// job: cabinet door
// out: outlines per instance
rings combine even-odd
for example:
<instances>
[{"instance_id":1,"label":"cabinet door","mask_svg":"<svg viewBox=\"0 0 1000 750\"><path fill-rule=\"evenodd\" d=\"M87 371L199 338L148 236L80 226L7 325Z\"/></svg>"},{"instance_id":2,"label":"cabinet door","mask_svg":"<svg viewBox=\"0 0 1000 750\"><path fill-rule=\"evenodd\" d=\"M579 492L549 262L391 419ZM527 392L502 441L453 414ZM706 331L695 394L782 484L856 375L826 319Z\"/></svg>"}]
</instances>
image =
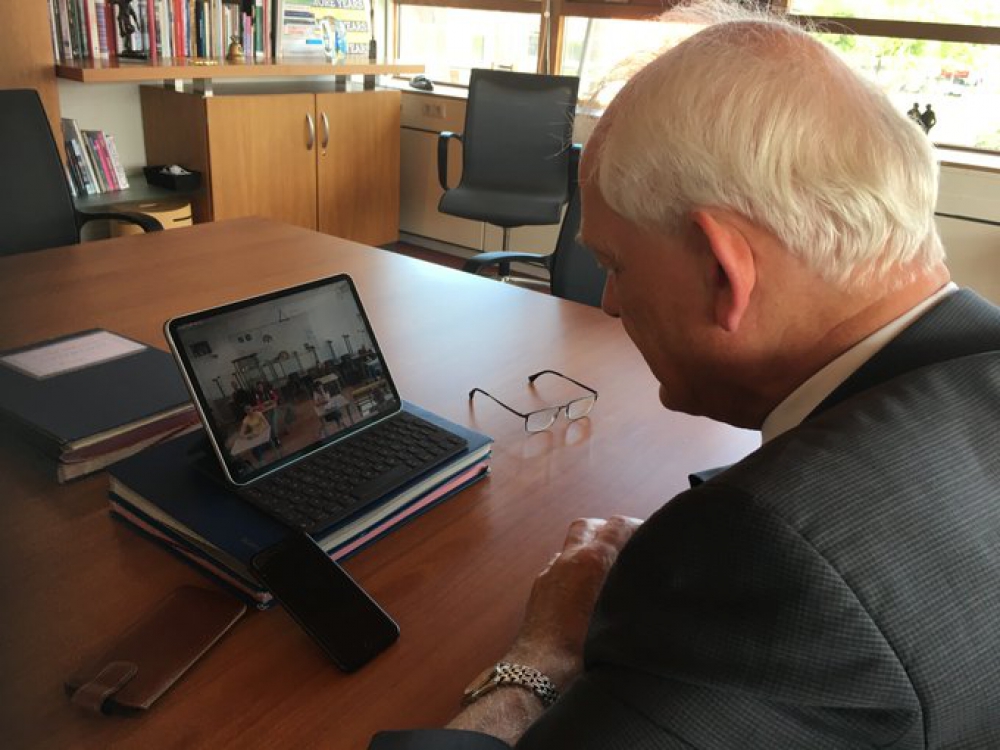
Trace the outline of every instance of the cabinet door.
<instances>
[{"instance_id":1,"label":"cabinet door","mask_svg":"<svg viewBox=\"0 0 1000 750\"><path fill-rule=\"evenodd\" d=\"M213 215L216 220L255 215L287 222L311 229L316 229L316 168L315 99L313 94L274 94L270 95L220 96L207 99L209 153L213 196Z\"/></svg>"},{"instance_id":2,"label":"cabinet door","mask_svg":"<svg viewBox=\"0 0 1000 750\"><path fill-rule=\"evenodd\" d=\"M320 94L316 95L319 138L318 167L318 226L320 231L371 245L378 245L397 241L399 232L400 126L400 93L396 91L364 91Z\"/></svg>"}]
</instances>

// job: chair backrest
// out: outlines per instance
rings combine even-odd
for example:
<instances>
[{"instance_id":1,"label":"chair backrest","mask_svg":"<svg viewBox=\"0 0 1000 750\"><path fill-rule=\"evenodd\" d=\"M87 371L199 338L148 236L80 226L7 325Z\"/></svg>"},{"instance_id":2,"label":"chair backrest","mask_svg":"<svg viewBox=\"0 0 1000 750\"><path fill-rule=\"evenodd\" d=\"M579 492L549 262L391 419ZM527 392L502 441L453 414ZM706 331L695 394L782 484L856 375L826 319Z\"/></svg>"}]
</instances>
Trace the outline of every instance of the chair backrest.
<instances>
[{"instance_id":1,"label":"chair backrest","mask_svg":"<svg viewBox=\"0 0 1000 750\"><path fill-rule=\"evenodd\" d=\"M570 200L560 230L550 266L552 295L594 306L600 307L606 276L605 270L599 266L593 253L577 241L581 216L580 191L576 190Z\"/></svg>"},{"instance_id":2,"label":"chair backrest","mask_svg":"<svg viewBox=\"0 0 1000 750\"><path fill-rule=\"evenodd\" d=\"M3 172L0 178L0 255L17 253L75 243L80 239L73 203L58 150L40 98L34 89L20 90L0 90L0 166Z\"/></svg>"},{"instance_id":3,"label":"chair backrest","mask_svg":"<svg viewBox=\"0 0 1000 750\"><path fill-rule=\"evenodd\" d=\"M555 196L565 203L568 191L568 150L572 144L572 135L579 84L577 77L534 74L495 70L473 69L470 77L469 94L463 136L463 162L462 185Z\"/></svg>"}]
</instances>

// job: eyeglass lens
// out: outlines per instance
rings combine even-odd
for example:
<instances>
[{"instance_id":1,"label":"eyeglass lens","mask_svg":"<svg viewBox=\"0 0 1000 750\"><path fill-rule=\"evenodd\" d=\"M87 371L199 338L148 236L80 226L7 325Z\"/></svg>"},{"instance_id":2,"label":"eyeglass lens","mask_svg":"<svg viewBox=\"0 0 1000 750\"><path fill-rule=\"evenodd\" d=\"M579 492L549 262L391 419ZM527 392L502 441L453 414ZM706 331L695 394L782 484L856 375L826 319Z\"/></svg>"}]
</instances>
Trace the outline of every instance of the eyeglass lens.
<instances>
[{"instance_id":1,"label":"eyeglass lens","mask_svg":"<svg viewBox=\"0 0 1000 750\"><path fill-rule=\"evenodd\" d=\"M529 413L525 419L526 430L529 432L540 432L546 430L555 422L561 407L552 407Z\"/></svg>"},{"instance_id":2,"label":"eyeglass lens","mask_svg":"<svg viewBox=\"0 0 1000 750\"><path fill-rule=\"evenodd\" d=\"M586 396L570 402L566 405L566 415L568 420L577 420L589 414L593 407L596 401L596 396Z\"/></svg>"}]
</instances>

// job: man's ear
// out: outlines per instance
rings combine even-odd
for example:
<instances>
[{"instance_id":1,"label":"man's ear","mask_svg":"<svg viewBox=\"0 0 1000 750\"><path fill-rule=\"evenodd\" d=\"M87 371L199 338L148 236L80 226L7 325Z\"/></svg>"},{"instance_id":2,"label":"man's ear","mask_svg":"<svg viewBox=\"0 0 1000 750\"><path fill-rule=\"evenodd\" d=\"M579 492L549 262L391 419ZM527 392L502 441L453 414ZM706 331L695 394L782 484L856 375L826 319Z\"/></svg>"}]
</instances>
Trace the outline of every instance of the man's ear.
<instances>
[{"instance_id":1,"label":"man's ear","mask_svg":"<svg viewBox=\"0 0 1000 750\"><path fill-rule=\"evenodd\" d=\"M738 329L749 306L750 298L756 282L756 266L754 254L746 236L739 226L724 212L711 209L697 209L691 212L691 219L702 232L708 248L715 260L714 301L715 322L727 332L734 332Z\"/></svg>"}]
</instances>

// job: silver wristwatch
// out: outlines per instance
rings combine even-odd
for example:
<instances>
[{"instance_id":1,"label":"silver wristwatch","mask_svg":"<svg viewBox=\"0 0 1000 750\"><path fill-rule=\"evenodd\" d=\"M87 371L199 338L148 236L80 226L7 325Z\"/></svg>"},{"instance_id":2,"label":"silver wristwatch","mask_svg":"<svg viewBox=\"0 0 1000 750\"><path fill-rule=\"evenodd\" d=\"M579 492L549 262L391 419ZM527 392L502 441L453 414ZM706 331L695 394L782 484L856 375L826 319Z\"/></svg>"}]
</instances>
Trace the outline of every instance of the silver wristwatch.
<instances>
[{"instance_id":1,"label":"silver wristwatch","mask_svg":"<svg viewBox=\"0 0 1000 750\"><path fill-rule=\"evenodd\" d=\"M552 705L559 697L555 684L548 677L538 670L531 667L505 662L500 662L486 672L466 689L463 699L463 705L469 705L502 685L509 685L523 687L534 693L546 708Z\"/></svg>"}]
</instances>

